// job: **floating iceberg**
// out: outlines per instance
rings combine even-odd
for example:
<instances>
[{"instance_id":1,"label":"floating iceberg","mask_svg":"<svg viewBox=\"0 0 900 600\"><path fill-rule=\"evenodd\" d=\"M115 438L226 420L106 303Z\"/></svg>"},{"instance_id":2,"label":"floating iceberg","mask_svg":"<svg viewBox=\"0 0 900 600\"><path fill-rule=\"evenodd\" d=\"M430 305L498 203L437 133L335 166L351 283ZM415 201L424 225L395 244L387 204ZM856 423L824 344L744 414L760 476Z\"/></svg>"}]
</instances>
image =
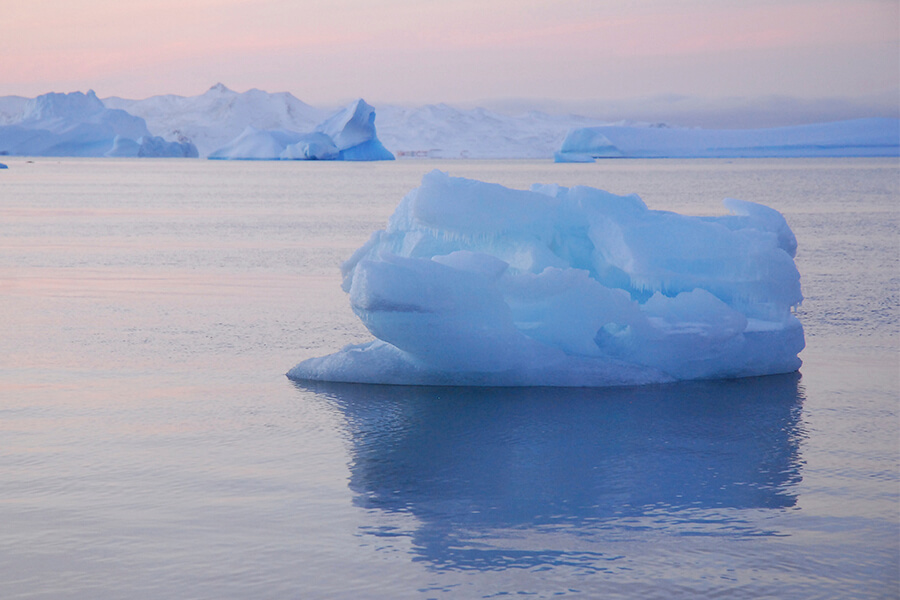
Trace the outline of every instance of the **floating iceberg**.
<instances>
[{"instance_id":1,"label":"floating iceberg","mask_svg":"<svg viewBox=\"0 0 900 600\"><path fill-rule=\"evenodd\" d=\"M331 137L326 134L319 132L315 132L310 134L305 134L299 137L297 141L290 144L282 151L280 158L287 160L336 160L340 159L340 151L335 144Z\"/></svg>"},{"instance_id":2,"label":"floating iceberg","mask_svg":"<svg viewBox=\"0 0 900 600\"><path fill-rule=\"evenodd\" d=\"M870 118L830 123L751 130L712 130L643 126L606 126L575 129L569 132L555 156L556 162L591 162L595 158L708 158L767 157L900 156L900 120L887 118Z\"/></svg>"},{"instance_id":3,"label":"floating iceberg","mask_svg":"<svg viewBox=\"0 0 900 600\"><path fill-rule=\"evenodd\" d=\"M279 160L286 147L298 141L303 136L295 132L283 130L261 130L248 126L238 137L228 144L209 155L208 159L235 160Z\"/></svg>"},{"instance_id":4,"label":"floating iceberg","mask_svg":"<svg viewBox=\"0 0 900 600\"><path fill-rule=\"evenodd\" d=\"M106 108L92 90L85 94L78 92L67 94L51 93L42 95L27 102L20 117L9 125L0 126L0 152L11 155L100 157L104 156L133 157L198 157L197 149L189 142L168 142L161 138L152 136L148 130L145 121L122 110Z\"/></svg>"},{"instance_id":5,"label":"floating iceberg","mask_svg":"<svg viewBox=\"0 0 900 600\"><path fill-rule=\"evenodd\" d=\"M318 126L314 132L304 134L286 130L259 130L248 126L244 132L227 145L211 153L209 159L246 160L329 160L362 161L393 160L394 156L379 141L376 134L374 109L360 98L339 111Z\"/></svg>"},{"instance_id":6,"label":"floating iceberg","mask_svg":"<svg viewBox=\"0 0 900 600\"><path fill-rule=\"evenodd\" d=\"M258 130L312 131L329 113L304 103L289 93L269 93L255 88L242 93L236 93L219 82L201 95L186 97L174 95L155 96L141 100L129 100L116 97L104 98L106 107L123 109L131 114L144 118L151 132L170 140L190 139L196 146L201 157L206 157L214 151L228 145L245 131L248 126ZM4 105L0 103L0 119Z\"/></svg>"},{"instance_id":7,"label":"floating iceberg","mask_svg":"<svg viewBox=\"0 0 900 600\"><path fill-rule=\"evenodd\" d=\"M794 263L796 239L780 212L752 202L725 200L731 216L691 217L648 209L638 196L618 196L594 188L536 185L528 192L432 172L402 200L385 229L377 232L342 267L344 291L348 292L353 310L377 340L300 363L287 374L291 379L393 384L595 386L647 384L683 380L742 377L796 371L804 344L803 328L791 311L802 302L799 274Z\"/></svg>"}]
</instances>

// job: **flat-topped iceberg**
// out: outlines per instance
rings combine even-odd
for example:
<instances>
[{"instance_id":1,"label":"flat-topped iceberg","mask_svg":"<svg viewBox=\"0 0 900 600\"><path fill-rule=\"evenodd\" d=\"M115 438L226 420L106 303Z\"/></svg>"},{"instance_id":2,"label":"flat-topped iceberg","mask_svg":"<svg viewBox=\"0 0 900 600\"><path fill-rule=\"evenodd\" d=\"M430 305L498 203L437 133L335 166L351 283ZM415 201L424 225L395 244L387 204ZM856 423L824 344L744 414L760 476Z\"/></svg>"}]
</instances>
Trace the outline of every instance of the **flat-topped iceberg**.
<instances>
[{"instance_id":1,"label":"flat-topped iceberg","mask_svg":"<svg viewBox=\"0 0 900 600\"><path fill-rule=\"evenodd\" d=\"M593 188L535 184L529 192L432 172L399 205L385 229L378 231L342 265L343 288L349 295L352 308L377 340L299 363L287 374L291 379L393 384L599 386L644 384L696 379L729 378L791 372L798 369L805 336L792 310L802 302L799 274L794 263L796 240L781 213L753 202L725 200L731 216L692 217L648 209L638 196L619 196Z\"/></svg>"},{"instance_id":2,"label":"flat-topped iceberg","mask_svg":"<svg viewBox=\"0 0 900 600\"><path fill-rule=\"evenodd\" d=\"M555 157L556 162L591 162L596 158L704 158L801 157L900 156L900 120L887 118L869 118L838 122L775 128L735 130L716 130L645 126L607 126L580 128L569 131Z\"/></svg>"},{"instance_id":3,"label":"flat-topped iceberg","mask_svg":"<svg viewBox=\"0 0 900 600\"><path fill-rule=\"evenodd\" d=\"M150 134L143 119L129 114L123 110L107 108L92 90L87 93L75 92L67 94L54 93L44 94L26 102L22 114L8 125L0 126L0 152L11 155L40 156L115 157L198 157L197 148L188 141L168 141Z\"/></svg>"},{"instance_id":4,"label":"flat-topped iceberg","mask_svg":"<svg viewBox=\"0 0 900 600\"><path fill-rule=\"evenodd\" d=\"M362 161L393 160L394 156L378 140L374 123L375 119L375 110L363 100L358 99L336 113L316 127L316 131L309 133L300 133L288 130L264 130L248 127L240 135L225 146L211 153L209 159L246 160L331 160Z\"/></svg>"}]
</instances>

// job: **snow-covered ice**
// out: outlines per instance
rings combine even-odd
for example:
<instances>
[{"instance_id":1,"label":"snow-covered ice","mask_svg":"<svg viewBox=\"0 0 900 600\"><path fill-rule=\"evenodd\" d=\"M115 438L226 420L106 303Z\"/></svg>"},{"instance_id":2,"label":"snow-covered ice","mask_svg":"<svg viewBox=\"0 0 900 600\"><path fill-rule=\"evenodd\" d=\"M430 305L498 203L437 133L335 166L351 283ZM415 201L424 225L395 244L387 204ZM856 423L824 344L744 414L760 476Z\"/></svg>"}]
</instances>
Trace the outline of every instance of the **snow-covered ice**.
<instances>
[{"instance_id":1,"label":"snow-covered ice","mask_svg":"<svg viewBox=\"0 0 900 600\"><path fill-rule=\"evenodd\" d=\"M837 122L777 128L734 130L714 130L644 126L605 126L574 129L568 133L555 157L557 162L590 162L595 158L699 158L782 157L873 156L900 156L900 120L887 118L869 118Z\"/></svg>"},{"instance_id":2,"label":"snow-covered ice","mask_svg":"<svg viewBox=\"0 0 900 600\"><path fill-rule=\"evenodd\" d=\"M55 93L44 94L26 102L20 114L6 125L0 125L0 152L11 155L100 157L105 156L194 157L198 155L196 148L188 142L169 142L151 135L144 120L122 110L107 108L92 90L87 93L75 92L67 94Z\"/></svg>"},{"instance_id":3,"label":"snow-covered ice","mask_svg":"<svg viewBox=\"0 0 900 600\"><path fill-rule=\"evenodd\" d=\"M693 217L648 209L638 196L619 196L593 188L535 184L529 192L432 172L402 200L385 229L376 232L342 267L343 285L354 311L377 340L299 363L287 375L294 379L397 384L601 386L643 384L706 378L725 378L792 372L800 367L798 354L804 346L803 328L791 311L801 303L800 277L793 261L797 242L781 213L753 202L725 200L731 216Z\"/></svg>"},{"instance_id":4,"label":"snow-covered ice","mask_svg":"<svg viewBox=\"0 0 900 600\"><path fill-rule=\"evenodd\" d=\"M321 123L313 133L301 133L285 130L259 130L249 127L230 143L208 155L210 159L247 160L331 160L362 161L393 160L394 156L382 144L375 133L375 109L359 98Z\"/></svg>"}]
</instances>

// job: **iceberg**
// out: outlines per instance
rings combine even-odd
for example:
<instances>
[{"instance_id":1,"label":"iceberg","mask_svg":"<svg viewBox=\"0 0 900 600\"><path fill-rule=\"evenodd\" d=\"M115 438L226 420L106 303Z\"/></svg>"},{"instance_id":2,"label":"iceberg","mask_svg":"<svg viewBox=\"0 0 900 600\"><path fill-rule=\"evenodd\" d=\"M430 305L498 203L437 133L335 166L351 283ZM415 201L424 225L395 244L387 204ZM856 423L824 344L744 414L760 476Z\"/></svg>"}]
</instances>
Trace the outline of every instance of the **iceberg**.
<instances>
[{"instance_id":1,"label":"iceberg","mask_svg":"<svg viewBox=\"0 0 900 600\"><path fill-rule=\"evenodd\" d=\"M92 90L87 93L76 92L67 94L55 93L44 94L26 102L21 115L8 125L0 126L0 152L8 155L97 157L110 156L143 157L198 157L197 149L188 141L170 142L151 135L144 120L119 109L108 109Z\"/></svg>"},{"instance_id":2,"label":"iceberg","mask_svg":"<svg viewBox=\"0 0 900 600\"><path fill-rule=\"evenodd\" d=\"M332 355L305 360L287 372L293 380L396 384L511 386L610 386L753 376L797 371L804 342L803 328L792 312L801 302L800 276L794 263L797 241L782 215L773 209L747 201L725 200L728 216L696 217L649 209L637 195L619 196L595 188L534 185L531 190L518 190L432 171L402 200L384 230L378 231L342 265L343 284L353 310L377 340L347 347Z\"/></svg>"},{"instance_id":3,"label":"iceberg","mask_svg":"<svg viewBox=\"0 0 900 600\"><path fill-rule=\"evenodd\" d=\"M279 160L286 147L298 141L303 135L294 132L283 130L261 130L248 126L241 134L230 143L210 154L208 159L225 160Z\"/></svg>"},{"instance_id":4,"label":"iceberg","mask_svg":"<svg viewBox=\"0 0 900 600\"><path fill-rule=\"evenodd\" d=\"M829 123L761 129L727 130L692 129L661 126L604 126L573 129L568 133L555 157L555 162L591 162L596 158L741 158L764 157L855 157L900 156L900 120L888 118L869 118Z\"/></svg>"},{"instance_id":5,"label":"iceberg","mask_svg":"<svg viewBox=\"0 0 900 600\"><path fill-rule=\"evenodd\" d=\"M312 133L299 133L283 129L273 130L261 130L248 126L240 135L225 146L211 153L208 159L243 160L329 160L362 161L393 160L394 156L382 144L376 134L374 109L363 100L358 99L336 113L323 122Z\"/></svg>"},{"instance_id":6,"label":"iceberg","mask_svg":"<svg viewBox=\"0 0 900 600\"><path fill-rule=\"evenodd\" d=\"M155 136L142 136L135 140L116 136L113 141L113 147L103 155L109 157L174 158L198 158L197 148L190 142L167 141L161 137Z\"/></svg>"},{"instance_id":7,"label":"iceberg","mask_svg":"<svg viewBox=\"0 0 900 600\"><path fill-rule=\"evenodd\" d=\"M281 154L280 158L286 160L336 160L340 159L340 151L329 136L323 133L317 132L301 136L299 140L287 146Z\"/></svg>"},{"instance_id":8,"label":"iceberg","mask_svg":"<svg viewBox=\"0 0 900 600\"><path fill-rule=\"evenodd\" d=\"M375 109L359 98L329 118L317 127L316 131L324 134L331 138L339 151L339 159L360 161L393 160L394 156L385 148L377 137L375 126Z\"/></svg>"},{"instance_id":9,"label":"iceberg","mask_svg":"<svg viewBox=\"0 0 900 600\"><path fill-rule=\"evenodd\" d=\"M131 100L115 97L104 98L106 107L123 109L131 114L144 118L151 132L168 140L182 141L187 137L197 146L200 156L207 157L213 152L229 144L250 126L257 130L313 131L330 113L306 104L289 93L269 93L255 88L239 94L219 82L200 95L187 97L172 95L155 96L141 100ZM0 103L0 114L4 109Z\"/></svg>"}]
</instances>

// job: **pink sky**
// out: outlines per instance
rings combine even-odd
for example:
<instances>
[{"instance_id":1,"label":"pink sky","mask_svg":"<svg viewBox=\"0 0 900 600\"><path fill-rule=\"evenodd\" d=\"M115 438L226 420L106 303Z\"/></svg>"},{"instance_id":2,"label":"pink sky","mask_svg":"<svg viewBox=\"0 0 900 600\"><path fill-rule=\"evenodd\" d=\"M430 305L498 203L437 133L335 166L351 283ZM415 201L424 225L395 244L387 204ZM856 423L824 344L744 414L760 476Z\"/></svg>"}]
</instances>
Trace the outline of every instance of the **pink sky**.
<instances>
[{"instance_id":1,"label":"pink sky","mask_svg":"<svg viewBox=\"0 0 900 600\"><path fill-rule=\"evenodd\" d=\"M840 96L853 97L895 91L900 85L900 3L896 0L614 0L69 0L4 2L0 14L0 95L33 96L50 91L96 90L101 97L112 95L136 98L165 93L195 95L219 81L240 92L253 87L273 92L287 91L312 104L327 104L361 96L376 102L460 102L499 98L618 99L671 93L707 97L785 95L806 98Z\"/></svg>"}]
</instances>

